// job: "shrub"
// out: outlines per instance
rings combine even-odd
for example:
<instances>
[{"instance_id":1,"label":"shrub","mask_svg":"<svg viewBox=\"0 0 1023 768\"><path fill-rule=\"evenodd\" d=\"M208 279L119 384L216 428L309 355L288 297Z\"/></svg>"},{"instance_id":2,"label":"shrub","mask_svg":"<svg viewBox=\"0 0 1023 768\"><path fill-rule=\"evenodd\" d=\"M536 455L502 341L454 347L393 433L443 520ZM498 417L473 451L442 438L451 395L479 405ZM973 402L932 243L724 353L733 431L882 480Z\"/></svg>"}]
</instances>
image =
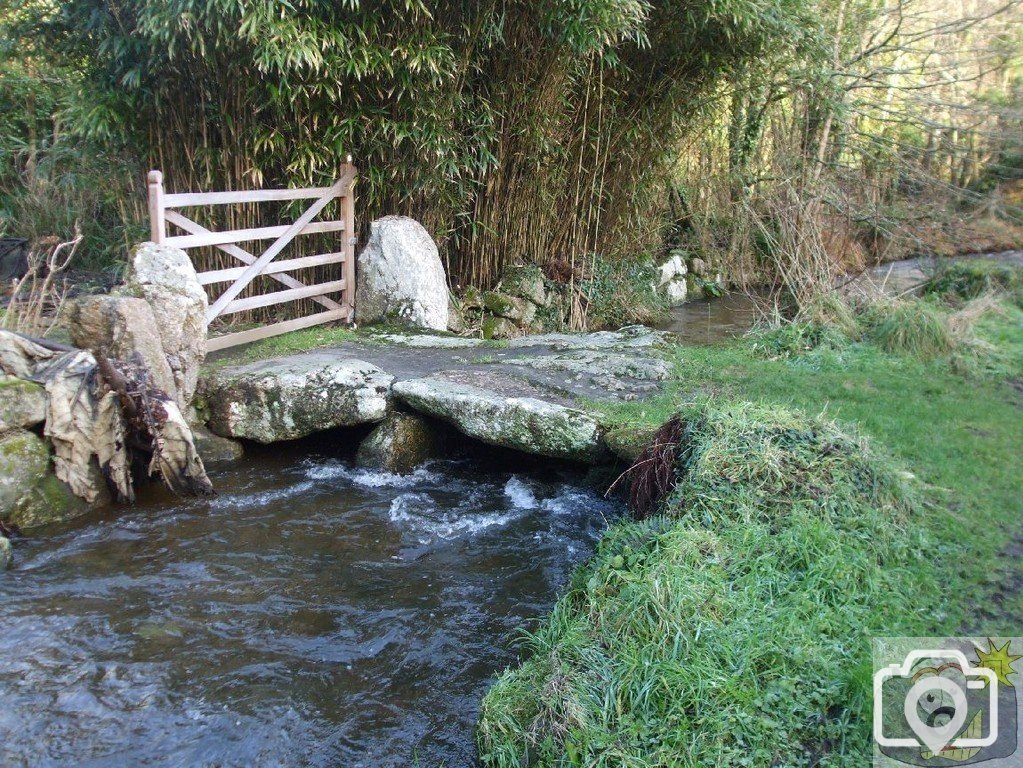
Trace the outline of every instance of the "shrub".
<instances>
[{"instance_id":1,"label":"shrub","mask_svg":"<svg viewBox=\"0 0 1023 768\"><path fill-rule=\"evenodd\" d=\"M659 245L665 183L677 165L676 142L700 115L706 100L742 62L772 60L819 38L818 20L805 0L746 3L579 0L571 2L356 2L240 3L223 0L139 0L126 4L100 0L66 0L60 3L27 2L11 35L81 73L84 98L66 112L77 129L103 141L127 144L165 174L172 191L328 183L350 152L360 168L359 204L366 221L398 210L421 219L439 241L456 282L490 287L506 262L544 263L560 256L580 260L591 251L614 253Z\"/></svg>"},{"instance_id":2,"label":"shrub","mask_svg":"<svg viewBox=\"0 0 1023 768\"><path fill-rule=\"evenodd\" d=\"M614 766L807 765L860 766L869 760L869 632L898 625L906 607L907 565L921 546L912 523L915 503L895 472L863 442L829 422L762 405L691 406L683 415L689 437L676 465L677 485L664 501L661 516L612 528L542 627L527 639L528 657L519 668L505 672L484 699L478 731L480 757L487 766L560 765Z\"/></svg>"}]
</instances>

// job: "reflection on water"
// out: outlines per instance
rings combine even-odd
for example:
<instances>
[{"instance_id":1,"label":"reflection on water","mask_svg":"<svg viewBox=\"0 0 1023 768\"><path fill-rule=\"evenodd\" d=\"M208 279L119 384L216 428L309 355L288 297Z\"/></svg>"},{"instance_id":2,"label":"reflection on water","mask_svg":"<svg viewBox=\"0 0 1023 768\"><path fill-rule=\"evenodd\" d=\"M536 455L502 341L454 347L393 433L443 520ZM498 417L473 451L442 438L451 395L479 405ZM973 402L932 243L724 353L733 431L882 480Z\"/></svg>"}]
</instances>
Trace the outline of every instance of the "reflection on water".
<instances>
[{"instance_id":1,"label":"reflection on water","mask_svg":"<svg viewBox=\"0 0 1023 768\"><path fill-rule=\"evenodd\" d=\"M346 462L321 456L311 458L294 449L290 455L255 455L217 479L221 495L211 503L153 503L17 545L15 570L0 575L0 730L4 765L165 766L217 765L404 766L473 763L472 735L479 701L494 673L513 661L517 627L544 614L618 509L563 473L518 475L451 461L432 464L406 477L354 468Z\"/></svg>"},{"instance_id":2,"label":"reflection on water","mask_svg":"<svg viewBox=\"0 0 1023 768\"><path fill-rule=\"evenodd\" d=\"M745 333L752 327L757 318L753 300L747 295L735 292L726 294L718 298L701 299L685 303L673 308L667 321L657 328L675 334L683 344L710 345Z\"/></svg>"}]
</instances>

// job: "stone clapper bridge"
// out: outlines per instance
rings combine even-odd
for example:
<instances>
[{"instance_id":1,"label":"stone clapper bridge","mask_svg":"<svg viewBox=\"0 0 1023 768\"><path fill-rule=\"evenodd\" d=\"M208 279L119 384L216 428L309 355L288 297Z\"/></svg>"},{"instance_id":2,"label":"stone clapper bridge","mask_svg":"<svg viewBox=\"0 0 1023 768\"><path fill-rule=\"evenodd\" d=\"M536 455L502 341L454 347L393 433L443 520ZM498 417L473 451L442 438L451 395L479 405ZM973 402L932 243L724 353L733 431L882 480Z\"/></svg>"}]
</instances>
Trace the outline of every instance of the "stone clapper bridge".
<instances>
[{"instance_id":1,"label":"stone clapper bridge","mask_svg":"<svg viewBox=\"0 0 1023 768\"><path fill-rule=\"evenodd\" d=\"M204 368L196 404L212 432L222 437L268 443L299 438L331 428L378 424L360 448L360 458L371 449L377 464L394 470L394 450L404 450L401 421L422 414L447 423L463 434L481 442L539 456L596 464L612 460L614 454L631 463L638 456L637 440L626 431L605 432L593 402L635 400L659 391L673 371L661 353L666 334L641 326L631 326L615 331L575 334L554 333L514 338L499 346L480 340L445 335L367 332L365 339L256 362L232 364L230 353L221 353Z\"/></svg>"}]
</instances>

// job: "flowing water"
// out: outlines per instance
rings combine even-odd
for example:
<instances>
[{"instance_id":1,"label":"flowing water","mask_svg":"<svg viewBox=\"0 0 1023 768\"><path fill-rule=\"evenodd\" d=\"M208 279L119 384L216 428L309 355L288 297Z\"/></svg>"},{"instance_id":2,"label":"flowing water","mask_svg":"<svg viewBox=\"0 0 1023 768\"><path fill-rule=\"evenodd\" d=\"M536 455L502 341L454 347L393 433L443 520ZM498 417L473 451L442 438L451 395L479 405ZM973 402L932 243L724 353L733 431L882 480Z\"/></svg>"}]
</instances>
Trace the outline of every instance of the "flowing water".
<instances>
[{"instance_id":1,"label":"flowing water","mask_svg":"<svg viewBox=\"0 0 1023 768\"><path fill-rule=\"evenodd\" d=\"M518 474L468 461L437 462L404 477L352 467L352 463L296 447L250 454L243 466L216 477L221 495L211 502L150 501L130 510L98 517L66 530L18 541L15 568L0 576L0 765L30 766L465 766L474 762L473 730L481 697L496 673L515 660L518 627L544 615L620 507L581 485L579 477L557 468Z\"/></svg>"},{"instance_id":2,"label":"flowing water","mask_svg":"<svg viewBox=\"0 0 1023 768\"><path fill-rule=\"evenodd\" d=\"M759 317L755 300L742 292L732 292L718 298L698 299L673 307L665 321L658 325L658 329L671 332L684 344L711 345L745 333L752 328ZM869 294L883 293L894 296L906 294L924 283L942 260L933 258L912 258L871 267L853 279L842 278L843 291L848 293L865 292ZM1023 251L1006 251L997 253L973 254L956 257L956 260L979 258L1023 265Z\"/></svg>"}]
</instances>

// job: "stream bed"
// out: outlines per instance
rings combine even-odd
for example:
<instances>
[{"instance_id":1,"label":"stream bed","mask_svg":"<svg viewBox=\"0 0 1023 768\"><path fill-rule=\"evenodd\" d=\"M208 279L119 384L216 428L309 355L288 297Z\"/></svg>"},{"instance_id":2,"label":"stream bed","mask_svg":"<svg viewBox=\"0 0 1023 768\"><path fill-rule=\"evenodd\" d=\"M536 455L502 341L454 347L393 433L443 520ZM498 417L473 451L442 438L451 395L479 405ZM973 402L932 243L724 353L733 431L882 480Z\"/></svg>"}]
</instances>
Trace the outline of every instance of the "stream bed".
<instances>
[{"instance_id":1,"label":"stream bed","mask_svg":"<svg viewBox=\"0 0 1023 768\"><path fill-rule=\"evenodd\" d=\"M461 766L474 764L473 732L481 697L497 672L515 661L518 628L544 616L621 506L583 485L579 474L554 468L517 473L467 460L432 463L405 477L363 469L309 448L277 447L248 453L245 463L214 476L220 495L211 502L150 501L17 542L15 569L0 575L0 765L13 766Z\"/></svg>"}]
</instances>

